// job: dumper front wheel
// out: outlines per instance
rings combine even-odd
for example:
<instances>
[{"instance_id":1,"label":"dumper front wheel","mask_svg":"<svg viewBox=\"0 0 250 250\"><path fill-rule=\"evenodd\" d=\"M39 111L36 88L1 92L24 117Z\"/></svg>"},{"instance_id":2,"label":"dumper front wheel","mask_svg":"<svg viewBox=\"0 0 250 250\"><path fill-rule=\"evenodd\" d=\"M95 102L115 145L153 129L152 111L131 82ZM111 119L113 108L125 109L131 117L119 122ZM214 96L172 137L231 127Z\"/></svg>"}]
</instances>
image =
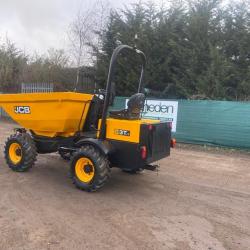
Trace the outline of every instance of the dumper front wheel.
<instances>
[{"instance_id":1,"label":"dumper front wheel","mask_svg":"<svg viewBox=\"0 0 250 250\"><path fill-rule=\"evenodd\" d=\"M92 192L97 190L101 188L108 180L110 176L110 171L109 162L106 156L101 153L98 149L90 145L87 145L82 147L75 152L72 157L71 166L71 175L73 182L76 186L78 188L85 191Z\"/></svg>"},{"instance_id":2,"label":"dumper front wheel","mask_svg":"<svg viewBox=\"0 0 250 250\"><path fill-rule=\"evenodd\" d=\"M36 160L37 152L35 144L30 135L25 133L18 133L20 134L15 134L10 136L7 140L5 144L5 148L4 152L6 161L8 165L13 171L20 172L24 172L29 170L34 164Z\"/></svg>"}]
</instances>

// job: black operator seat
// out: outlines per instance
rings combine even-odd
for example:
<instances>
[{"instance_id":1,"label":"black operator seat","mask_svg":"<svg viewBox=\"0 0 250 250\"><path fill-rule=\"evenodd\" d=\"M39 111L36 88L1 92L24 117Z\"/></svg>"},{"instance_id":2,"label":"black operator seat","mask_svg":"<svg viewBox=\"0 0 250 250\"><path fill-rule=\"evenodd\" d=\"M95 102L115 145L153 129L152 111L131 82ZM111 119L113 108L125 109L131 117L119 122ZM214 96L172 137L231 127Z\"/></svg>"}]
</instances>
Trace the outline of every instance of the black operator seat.
<instances>
[{"instance_id":1,"label":"black operator seat","mask_svg":"<svg viewBox=\"0 0 250 250\"><path fill-rule=\"evenodd\" d=\"M143 110L145 101L145 95L141 93L139 93L132 95L129 99L129 100L127 104L128 108L126 109L119 110L115 111L110 111L110 118L120 119L135 120L140 119L140 115L142 110Z\"/></svg>"}]
</instances>

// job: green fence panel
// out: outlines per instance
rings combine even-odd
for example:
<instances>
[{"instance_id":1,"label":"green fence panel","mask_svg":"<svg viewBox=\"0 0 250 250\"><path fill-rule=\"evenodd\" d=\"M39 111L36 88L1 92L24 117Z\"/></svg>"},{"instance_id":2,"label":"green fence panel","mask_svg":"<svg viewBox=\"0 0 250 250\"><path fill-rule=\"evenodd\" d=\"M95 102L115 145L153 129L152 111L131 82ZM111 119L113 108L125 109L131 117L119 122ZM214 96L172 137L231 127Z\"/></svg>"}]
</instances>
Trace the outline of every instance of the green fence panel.
<instances>
[{"instance_id":1,"label":"green fence panel","mask_svg":"<svg viewBox=\"0 0 250 250\"><path fill-rule=\"evenodd\" d=\"M202 101L180 100L179 99L178 104L177 132L172 135L177 139L177 141L189 143L215 145L250 149L250 102L239 102L217 101ZM125 103L126 97L117 97L113 109L121 109L125 107Z\"/></svg>"},{"instance_id":2,"label":"green fence panel","mask_svg":"<svg viewBox=\"0 0 250 250\"><path fill-rule=\"evenodd\" d=\"M186 142L217 145L231 147L250 148L250 103L244 102L211 101L196 101L180 100L179 105L177 127L176 138L181 141Z\"/></svg>"}]
</instances>

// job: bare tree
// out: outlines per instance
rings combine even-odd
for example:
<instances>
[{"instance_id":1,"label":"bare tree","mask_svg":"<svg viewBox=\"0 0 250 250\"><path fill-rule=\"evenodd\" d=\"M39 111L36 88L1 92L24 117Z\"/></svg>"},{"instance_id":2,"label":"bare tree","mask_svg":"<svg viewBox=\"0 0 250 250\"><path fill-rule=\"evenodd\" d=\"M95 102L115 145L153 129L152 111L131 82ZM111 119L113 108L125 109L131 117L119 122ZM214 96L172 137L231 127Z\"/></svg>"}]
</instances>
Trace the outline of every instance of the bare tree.
<instances>
[{"instance_id":1,"label":"bare tree","mask_svg":"<svg viewBox=\"0 0 250 250\"><path fill-rule=\"evenodd\" d=\"M62 49L57 49L51 48L48 50L48 54L47 59L48 63L49 63L58 67L67 67L68 65L69 59L67 55L66 55L64 50Z\"/></svg>"},{"instance_id":2,"label":"bare tree","mask_svg":"<svg viewBox=\"0 0 250 250\"><path fill-rule=\"evenodd\" d=\"M75 85L75 89L79 82L80 68L84 65L90 65L92 61L92 51L93 45L97 45L99 41L97 33L102 30L105 24L105 20L108 15L109 9L109 2L102 0L96 0L89 8L85 8L84 10L80 9L77 14L75 18L72 22L70 26L68 35L70 43L70 48L71 46L70 52L74 59L77 69L77 73Z\"/></svg>"}]
</instances>

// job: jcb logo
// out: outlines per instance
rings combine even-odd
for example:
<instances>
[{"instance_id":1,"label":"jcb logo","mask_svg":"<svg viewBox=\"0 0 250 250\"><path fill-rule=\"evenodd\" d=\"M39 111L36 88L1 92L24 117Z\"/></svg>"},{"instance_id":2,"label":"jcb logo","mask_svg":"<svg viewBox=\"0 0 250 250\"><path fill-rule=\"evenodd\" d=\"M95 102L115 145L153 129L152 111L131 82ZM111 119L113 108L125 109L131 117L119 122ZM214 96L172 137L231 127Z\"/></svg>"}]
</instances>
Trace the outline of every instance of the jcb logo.
<instances>
[{"instance_id":1,"label":"jcb logo","mask_svg":"<svg viewBox=\"0 0 250 250\"><path fill-rule=\"evenodd\" d=\"M114 133L117 135L128 136L130 136L130 131L128 130L119 129L115 129Z\"/></svg>"},{"instance_id":2,"label":"jcb logo","mask_svg":"<svg viewBox=\"0 0 250 250\"><path fill-rule=\"evenodd\" d=\"M14 108L14 112L17 114L30 114L31 112L30 111L30 107L28 106L15 106Z\"/></svg>"}]
</instances>

